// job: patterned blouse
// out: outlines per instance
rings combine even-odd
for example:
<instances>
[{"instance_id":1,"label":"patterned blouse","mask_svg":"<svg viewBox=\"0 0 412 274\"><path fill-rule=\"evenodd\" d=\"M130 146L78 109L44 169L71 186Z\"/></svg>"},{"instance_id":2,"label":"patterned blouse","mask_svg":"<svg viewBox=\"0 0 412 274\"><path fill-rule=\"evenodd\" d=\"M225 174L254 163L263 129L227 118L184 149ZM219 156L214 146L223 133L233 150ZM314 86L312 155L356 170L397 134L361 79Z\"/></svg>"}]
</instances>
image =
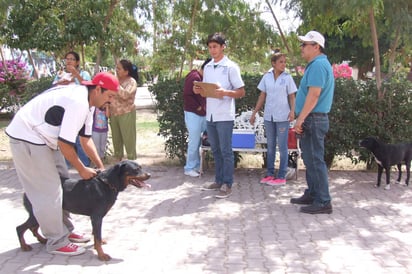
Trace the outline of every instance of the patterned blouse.
<instances>
[{"instance_id":1,"label":"patterned blouse","mask_svg":"<svg viewBox=\"0 0 412 274\"><path fill-rule=\"evenodd\" d=\"M128 77L127 79L120 83L120 87L118 92L112 101L110 105L110 116L117 116L125 114L130 112L135 111L135 103L134 105L136 91L137 89L137 84L134 78Z\"/></svg>"}]
</instances>

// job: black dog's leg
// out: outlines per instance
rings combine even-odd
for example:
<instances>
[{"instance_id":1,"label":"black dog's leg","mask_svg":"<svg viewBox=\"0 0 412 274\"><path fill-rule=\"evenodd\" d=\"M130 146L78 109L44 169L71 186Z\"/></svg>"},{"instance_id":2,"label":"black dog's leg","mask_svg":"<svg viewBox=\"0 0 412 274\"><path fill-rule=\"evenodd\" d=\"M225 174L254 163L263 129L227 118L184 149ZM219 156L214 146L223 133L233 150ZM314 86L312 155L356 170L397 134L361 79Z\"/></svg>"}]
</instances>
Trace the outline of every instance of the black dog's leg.
<instances>
[{"instance_id":1,"label":"black dog's leg","mask_svg":"<svg viewBox=\"0 0 412 274\"><path fill-rule=\"evenodd\" d=\"M26 222L16 227L16 230L20 245L22 251L31 251L32 249L32 247L25 242L24 235L28 228L29 229L34 227L32 226L31 226L33 222L32 218L30 216L26 221Z\"/></svg>"},{"instance_id":2,"label":"black dog's leg","mask_svg":"<svg viewBox=\"0 0 412 274\"><path fill-rule=\"evenodd\" d=\"M397 164L398 173L398 177L396 181L398 183L402 182L401 181L402 172L401 169L401 164Z\"/></svg>"},{"instance_id":3,"label":"black dog's leg","mask_svg":"<svg viewBox=\"0 0 412 274\"><path fill-rule=\"evenodd\" d=\"M406 180L405 182L407 187L409 185L410 175L411 161L406 161Z\"/></svg>"},{"instance_id":4,"label":"black dog's leg","mask_svg":"<svg viewBox=\"0 0 412 274\"><path fill-rule=\"evenodd\" d=\"M391 167L390 166L385 168L386 176L386 185L384 189L387 190L391 189L390 188L390 171Z\"/></svg>"},{"instance_id":5,"label":"black dog's leg","mask_svg":"<svg viewBox=\"0 0 412 274\"><path fill-rule=\"evenodd\" d=\"M98 258L103 261L107 261L111 259L111 257L107 254L105 254L102 248L102 243L103 245L101 232L102 230L102 225L103 217L99 215L100 216L91 216L92 227L94 238L94 247L96 250L98 254Z\"/></svg>"},{"instance_id":6,"label":"black dog's leg","mask_svg":"<svg viewBox=\"0 0 412 274\"><path fill-rule=\"evenodd\" d=\"M26 243L24 237L24 233L28 230L26 229L30 229L34 237L36 237L39 242L43 244L45 244L47 240L39 234L38 229L39 229L39 225L34 215L31 203L27 197L25 193L23 196L23 204L25 208L29 214L29 218L22 224L16 227L16 230L20 244L22 250L24 251L28 251L32 250L32 247Z\"/></svg>"},{"instance_id":7,"label":"black dog's leg","mask_svg":"<svg viewBox=\"0 0 412 274\"><path fill-rule=\"evenodd\" d=\"M378 166L378 174L376 187L380 187L381 182L381 178L383 170L383 167L379 165Z\"/></svg>"}]
</instances>

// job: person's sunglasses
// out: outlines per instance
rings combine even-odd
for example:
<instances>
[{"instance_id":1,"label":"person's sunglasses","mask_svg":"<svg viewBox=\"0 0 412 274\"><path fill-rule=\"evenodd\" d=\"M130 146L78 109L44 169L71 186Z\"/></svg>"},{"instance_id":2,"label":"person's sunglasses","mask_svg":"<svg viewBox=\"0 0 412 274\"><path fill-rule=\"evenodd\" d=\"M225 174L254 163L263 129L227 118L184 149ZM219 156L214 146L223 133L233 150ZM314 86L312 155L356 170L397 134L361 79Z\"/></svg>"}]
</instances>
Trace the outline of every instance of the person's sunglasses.
<instances>
[{"instance_id":1,"label":"person's sunglasses","mask_svg":"<svg viewBox=\"0 0 412 274\"><path fill-rule=\"evenodd\" d=\"M300 47L304 47L303 48L308 45L316 45L316 43L302 43L301 42Z\"/></svg>"}]
</instances>

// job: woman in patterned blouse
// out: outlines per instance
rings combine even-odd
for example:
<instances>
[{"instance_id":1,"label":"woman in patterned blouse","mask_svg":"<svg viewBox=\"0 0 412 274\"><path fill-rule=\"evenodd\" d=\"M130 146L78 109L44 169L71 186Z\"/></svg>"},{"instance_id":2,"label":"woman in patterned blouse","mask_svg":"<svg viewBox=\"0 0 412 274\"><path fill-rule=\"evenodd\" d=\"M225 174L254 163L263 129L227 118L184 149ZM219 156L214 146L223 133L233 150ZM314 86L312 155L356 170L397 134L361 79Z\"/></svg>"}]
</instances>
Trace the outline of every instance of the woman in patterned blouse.
<instances>
[{"instance_id":1,"label":"woman in patterned blouse","mask_svg":"<svg viewBox=\"0 0 412 274\"><path fill-rule=\"evenodd\" d=\"M114 151L114 157L120 161L124 156L124 147L127 155L127 159L131 160L135 160L137 156L136 149L136 108L134 104L138 78L137 67L127 60L122 59L116 64L116 72L120 85L119 91L110 106L110 126L112 135L112 139Z\"/></svg>"}]
</instances>

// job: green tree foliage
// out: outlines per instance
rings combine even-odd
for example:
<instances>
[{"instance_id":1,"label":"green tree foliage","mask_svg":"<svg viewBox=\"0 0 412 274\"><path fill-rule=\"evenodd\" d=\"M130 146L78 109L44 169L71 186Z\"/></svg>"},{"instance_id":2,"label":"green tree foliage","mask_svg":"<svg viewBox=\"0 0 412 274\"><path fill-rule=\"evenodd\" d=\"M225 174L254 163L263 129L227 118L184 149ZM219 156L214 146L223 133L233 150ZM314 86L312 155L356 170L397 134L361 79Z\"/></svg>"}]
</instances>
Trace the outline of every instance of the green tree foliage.
<instances>
[{"instance_id":1,"label":"green tree foliage","mask_svg":"<svg viewBox=\"0 0 412 274\"><path fill-rule=\"evenodd\" d=\"M25 1L21 0L14 3L8 17L7 24L2 27L2 35L5 39L7 44L11 47L16 48L27 49L36 48L47 51L52 51L60 49L64 46L64 38L62 30L63 26L61 21L58 19L61 12L51 1L40 1L42 0Z\"/></svg>"},{"instance_id":2,"label":"green tree foliage","mask_svg":"<svg viewBox=\"0 0 412 274\"><path fill-rule=\"evenodd\" d=\"M256 67L265 60L272 46L279 38L274 33L271 27L260 18L258 13L250 7L250 4L242 0L213 1L203 0L183 0L174 2L173 7L163 10L163 18L157 22L153 22L154 34L154 53L152 65L154 71L183 71L181 66L194 59L205 59L208 55L206 44L206 39L209 34L216 32L222 32L226 35L228 44L227 53L235 60L249 71L255 70L260 71ZM153 5L148 5L149 9L158 7ZM161 5L164 1L159 1L156 5Z\"/></svg>"},{"instance_id":3,"label":"green tree foliage","mask_svg":"<svg viewBox=\"0 0 412 274\"><path fill-rule=\"evenodd\" d=\"M374 54L374 46L371 31L370 11L374 12L379 49L380 55L378 59L385 60L383 63L387 65L382 69L383 72L391 74L394 70L394 60L400 55L405 57L411 50L411 38L410 34L412 31L412 6L409 0L390 1L392 0L364 0L360 1L356 0L291 0L286 2L286 7L295 11L302 21L302 25L298 28L298 33L303 34L309 30L315 29L325 34L327 42L327 52L334 54L330 54L331 60L338 63L344 60L351 61L351 66L358 66L360 69L360 77L364 77L366 71L371 71L378 60Z\"/></svg>"},{"instance_id":4,"label":"green tree foliage","mask_svg":"<svg viewBox=\"0 0 412 274\"><path fill-rule=\"evenodd\" d=\"M69 50L76 50L82 53L84 61L84 47L97 47L91 59L100 62L103 53L114 57L135 54L136 35L141 33L141 27L132 15L137 5L132 6L131 1L123 1L105 0L101 1L59 0L33 0L29 1L17 0L10 8L8 19L1 29L1 35L10 47L24 49L35 49L54 53L59 57ZM112 65L115 63L112 58Z\"/></svg>"}]
</instances>

